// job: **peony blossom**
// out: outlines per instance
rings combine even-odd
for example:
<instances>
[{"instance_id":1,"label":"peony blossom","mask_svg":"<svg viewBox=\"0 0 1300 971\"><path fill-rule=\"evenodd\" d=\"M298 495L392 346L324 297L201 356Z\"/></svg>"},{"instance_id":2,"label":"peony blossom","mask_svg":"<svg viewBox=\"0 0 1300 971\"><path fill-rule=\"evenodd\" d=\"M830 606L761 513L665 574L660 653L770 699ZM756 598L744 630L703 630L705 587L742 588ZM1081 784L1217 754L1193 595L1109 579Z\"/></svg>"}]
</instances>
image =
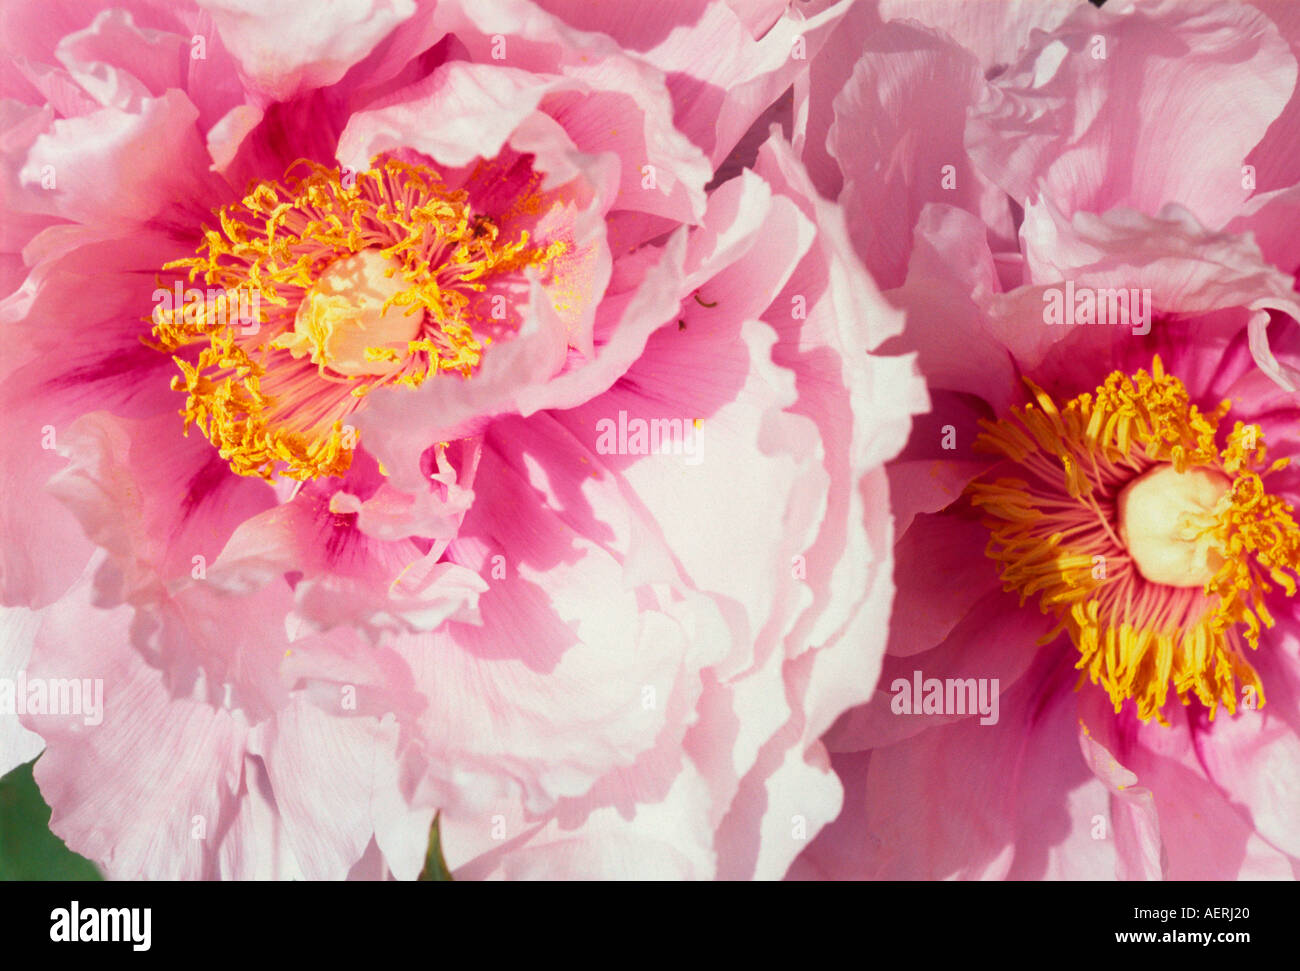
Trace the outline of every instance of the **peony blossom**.
<instances>
[{"instance_id":1,"label":"peony blossom","mask_svg":"<svg viewBox=\"0 0 1300 971\"><path fill-rule=\"evenodd\" d=\"M968 18L948 4L860 6L837 30L815 60L796 107L809 121L796 138L816 186L845 206L855 249L908 321L885 351L915 351L934 403L888 471L898 540L888 651L873 700L840 718L825 739L846 790L845 810L791 869L796 877L1180 879L1295 878L1300 864L1300 610L1298 606L1300 341L1295 218L1300 169L1295 158L1300 21L1289 3L1111 2L1104 5L982 5Z\"/></svg>"},{"instance_id":2,"label":"peony blossom","mask_svg":"<svg viewBox=\"0 0 1300 971\"><path fill-rule=\"evenodd\" d=\"M32 757L55 833L114 878L415 878L436 813L446 860L457 877L777 877L842 806L842 786L819 739L841 714L870 698L884 654L894 546L884 463L898 453L927 398L910 357L876 353L903 325L858 261L840 208L822 197L773 118L849 5L686 3L620 9L563 2L347 0L322 17L315 3L82 4L5 5L3 383L3 678L31 684L103 683L102 719L46 701L0 717L0 772Z\"/></svg>"}]
</instances>

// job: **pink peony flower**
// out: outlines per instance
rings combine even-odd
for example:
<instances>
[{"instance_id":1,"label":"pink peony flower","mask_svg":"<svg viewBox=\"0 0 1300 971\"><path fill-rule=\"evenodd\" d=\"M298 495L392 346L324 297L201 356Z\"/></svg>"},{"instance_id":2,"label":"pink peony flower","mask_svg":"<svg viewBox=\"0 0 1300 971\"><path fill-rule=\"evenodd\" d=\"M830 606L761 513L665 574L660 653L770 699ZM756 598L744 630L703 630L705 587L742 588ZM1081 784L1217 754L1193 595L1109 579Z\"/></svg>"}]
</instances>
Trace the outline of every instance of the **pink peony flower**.
<instances>
[{"instance_id":1,"label":"pink peony flower","mask_svg":"<svg viewBox=\"0 0 1300 971\"><path fill-rule=\"evenodd\" d=\"M916 351L934 403L889 471L897 532L896 584L887 655L873 700L840 718L825 739L846 789L846 809L791 869L799 877L974 878L1295 878L1300 868L1300 615L1295 594L1300 555L1298 444L1300 340L1295 233L1298 10L1292 5L1179 2L1080 4L1068 12L986 3L968 20L950 6L857 8L819 53L797 108L809 121L797 138L816 184L844 204L856 249L908 322L886 351Z\"/></svg>"},{"instance_id":2,"label":"pink peony flower","mask_svg":"<svg viewBox=\"0 0 1300 971\"><path fill-rule=\"evenodd\" d=\"M781 876L809 838L840 812L842 792L819 738L841 713L869 698L883 655L893 545L885 468L927 400L909 358L874 354L902 325L855 259L839 208L820 198L769 113L847 9L697 2L631 8L552 2L348 0L321 17L315 4L205 0L196 6L11 5L5 23L3 407L5 675L103 683L102 720L42 704L0 722L0 771L45 749L35 771L56 833L115 877L416 877L436 812L448 861L458 877Z\"/></svg>"}]
</instances>

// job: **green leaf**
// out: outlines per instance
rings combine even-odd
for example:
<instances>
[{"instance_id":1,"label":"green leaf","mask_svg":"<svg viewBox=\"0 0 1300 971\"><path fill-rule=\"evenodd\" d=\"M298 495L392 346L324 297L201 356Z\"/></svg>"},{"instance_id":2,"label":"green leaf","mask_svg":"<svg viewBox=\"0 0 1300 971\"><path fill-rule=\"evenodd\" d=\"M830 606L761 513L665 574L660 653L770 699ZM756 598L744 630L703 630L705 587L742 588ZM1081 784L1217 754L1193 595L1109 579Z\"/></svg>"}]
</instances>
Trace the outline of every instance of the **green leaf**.
<instances>
[{"instance_id":1,"label":"green leaf","mask_svg":"<svg viewBox=\"0 0 1300 971\"><path fill-rule=\"evenodd\" d=\"M425 865L418 878L421 881L453 881L454 879L444 859L441 847L440 828L440 814L436 814L430 829Z\"/></svg>"},{"instance_id":2,"label":"green leaf","mask_svg":"<svg viewBox=\"0 0 1300 971\"><path fill-rule=\"evenodd\" d=\"M33 777L34 760L13 770L0 779L0 880L44 880L59 881L102 880L101 875L90 861L71 851L47 826L52 811L44 801Z\"/></svg>"}]
</instances>

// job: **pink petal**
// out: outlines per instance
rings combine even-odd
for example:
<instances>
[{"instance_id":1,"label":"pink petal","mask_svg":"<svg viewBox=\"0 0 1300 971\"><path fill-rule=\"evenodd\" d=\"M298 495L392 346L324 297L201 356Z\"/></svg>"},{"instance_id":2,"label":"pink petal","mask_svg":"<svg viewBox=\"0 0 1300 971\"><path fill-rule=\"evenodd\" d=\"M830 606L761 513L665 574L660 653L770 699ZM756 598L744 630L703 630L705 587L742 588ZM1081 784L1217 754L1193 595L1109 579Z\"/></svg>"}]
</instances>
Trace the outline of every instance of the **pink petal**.
<instances>
[{"instance_id":1,"label":"pink petal","mask_svg":"<svg viewBox=\"0 0 1300 971\"><path fill-rule=\"evenodd\" d=\"M994 189L969 161L963 143L967 112L985 86L976 59L936 33L910 26L890 25L875 33L832 105L834 120L826 135L828 149L844 174L844 185L838 201L857 217L851 222L856 249L884 289L900 286L907 275L913 227L925 206L932 203L962 208L978 213L987 208L991 227L1010 237L1011 226L1005 198L989 198ZM999 203L1002 226L997 226Z\"/></svg>"},{"instance_id":2,"label":"pink petal","mask_svg":"<svg viewBox=\"0 0 1300 971\"><path fill-rule=\"evenodd\" d=\"M17 684L20 673L26 670L37 631L41 622L40 612L21 607L2 607L0 611L0 678L14 685L14 707L17 707ZM0 715L0 777L14 768L37 757L45 746L40 736L24 727L15 712L3 711Z\"/></svg>"},{"instance_id":3,"label":"pink petal","mask_svg":"<svg viewBox=\"0 0 1300 971\"><path fill-rule=\"evenodd\" d=\"M917 671L924 678L997 678L1001 691L1009 691L1042 653L1070 649L1060 640L1043 649L1036 642L1055 625L1033 609L1020 608L1014 596L998 590L987 594L973 606L938 645L923 652L887 655L870 701L844 714L826 736L827 747L833 752L853 752L886 746L953 721L972 720L969 714L932 714L923 717L897 714L892 708L898 678L913 684ZM902 638L891 638L891 650L909 650Z\"/></svg>"},{"instance_id":4,"label":"pink petal","mask_svg":"<svg viewBox=\"0 0 1300 971\"><path fill-rule=\"evenodd\" d=\"M103 723L91 728L81 716L28 714L25 722L46 740L46 752L35 767L36 780L53 811L49 826L73 849L101 864L110 879L192 879L217 876L216 859L224 822L235 809L247 727L239 716L187 698L171 698L158 671L149 667L128 644L129 607L104 612L89 606L84 586L43 619L28 677L100 679L103 686ZM81 650L84 630L95 629L97 650L93 659ZM112 771L88 777L86 765L112 766Z\"/></svg>"},{"instance_id":5,"label":"pink petal","mask_svg":"<svg viewBox=\"0 0 1300 971\"><path fill-rule=\"evenodd\" d=\"M726 2L686 0L643 8L582 3L569 0L546 0L541 4L571 26L587 31L601 31L619 47L637 52L638 57L665 75L674 106L673 123L704 151L714 167L725 158L761 113L799 77L849 7L842 2L798 16L787 9L778 19L768 3L757 9L748 3L742 15ZM498 4L503 9L490 24L484 13L476 13L482 31L504 30L508 16L521 19L507 4ZM768 24L760 37L753 30L758 23ZM541 31L530 32L541 39Z\"/></svg>"},{"instance_id":6,"label":"pink petal","mask_svg":"<svg viewBox=\"0 0 1300 971\"><path fill-rule=\"evenodd\" d=\"M1267 844L1236 812L1220 790L1207 778L1194 750L1187 714L1177 707L1167 713L1173 727L1138 723L1130 710L1115 716L1103 692L1085 690L1079 709L1089 739L1093 739L1109 753L1111 763L1121 763L1132 777L1117 782L1113 770L1109 773L1118 795L1112 799L1126 804L1135 824L1132 828L1116 821L1116 838L1121 841L1122 876L1173 879L1227 879L1290 878L1292 867L1286 856Z\"/></svg>"},{"instance_id":7,"label":"pink petal","mask_svg":"<svg viewBox=\"0 0 1300 971\"><path fill-rule=\"evenodd\" d=\"M181 418L172 414L136 421L97 412L81 417L68 428L60 447L71 463L51 479L49 489L76 514L90 540L110 552L110 559L96 576L95 585L101 607L161 597L167 586L202 574L240 523L271 505L274 496L263 482L234 475L201 435L181 436Z\"/></svg>"},{"instance_id":8,"label":"pink petal","mask_svg":"<svg viewBox=\"0 0 1300 971\"><path fill-rule=\"evenodd\" d=\"M1081 209L1099 213L1123 205L1153 216L1167 203L1181 203L1212 229L1222 226L1235 214L1250 192L1243 185L1241 163L1285 105L1296 82L1296 61L1273 24L1246 5L1179 3L1138 7L1126 12L1096 11L1082 6L1049 36L1041 36L1020 61L992 83L996 93L973 113L966 144L984 172L1022 205L1043 194L1069 215Z\"/></svg>"},{"instance_id":9,"label":"pink petal","mask_svg":"<svg viewBox=\"0 0 1300 971\"><path fill-rule=\"evenodd\" d=\"M1051 203L1030 206L1025 214L1026 262L1032 284L999 297L991 313L1000 328L1009 330L1030 314L1044 320L1047 287L1060 288L1066 280L1082 287L1149 289L1153 313L1195 317L1204 337L1217 332L1217 342L1223 342L1248 319L1252 352L1258 365L1283 388L1294 389L1300 382L1300 372L1276 359L1270 349L1267 333L1270 312L1290 318L1290 329L1300 328L1300 306L1291 277L1265 262L1251 237L1205 230L1187 210L1172 204L1153 217L1122 208L1100 215L1080 212L1068 221ZM1057 356L1075 362L1082 360L1081 343L1134 349L1130 328L1044 326L1040 330L1057 334ZM1170 325L1152 319L1152 327L1164 329ZM1232 317L1213 316L1224 310L1235 312ZM1042 357L1029 357L1025 363L1041 363Z\"/></svg>"},{"instance_id":10,"label":"pink petal","mask_svg":"<svg viewBox=\"0 0 1300 971\"><path fill-rule=\"evenodd\" d=\"M1251 657L1264 685L1266 704L1256 710L1244 705L1235 717L1222 713L1211 723L1193 728L1194 747L1207 773L1256 831L1280 851L1300 859L1300 838L1294 822L1300 807L1300 657L1298 653L1300 621L1285 605L1278 613L1278 628L1263 637L1259 653Z\"/></svg>"},{"instance_id":11,"label":"pink petal","mask_svg":"<svg viewBox=\"0 0 1300 971\"><path fill-rule=\"evenodd\" d=\"M432 810L410 808L400 794L397 751L399 728L391 718L382 722L372 717L331 717L300 697L261 729L253 747L262 755L286 838L307 879L340 879L364 851L373 834L383 852L385 861L398 879L413 880L423 867Z\"/></svg>"},{"instance_id":12,"label":"pink petal","mask_svg":"<svg viewBox=\"0 0 1300 971\"><path fill-rule=\"evenodd\" d=\"M350 66L364 59L383 38L415 12L413 0L349 0L332 6L327 17L308 1L271 5L245 0L200 0L200 6L211 15L225 45L235 56L246 84L266 101L286 100L308 89L328 86L341 79Z\"/></svg>"},{"instance_id":13,"label":"pink petal","mask_svg":"<svg viewBox=\"0 0 1300 971\"><path fill-rule=\"evenodd\" d=\"M1041 354L1056 335L1050 328L1001 326L986 310L989 301L1002 290L987 243L987 227L975 216L964 210L933 204L922 210L914 234L906 282L887 296L908 314L908 326L903 335L888 348L893 351L916 351L918 363L931 388L973 393L1000 411L1008 405L1017 392L1010 355L1028 359Z\"/></svg>"},{"instance_id":14,"label":"pink petal","mask_svg":"<svg viewBox=\"0 0 1300 971\"><path fill-rule=\"evenodd\" d=\"M1029 43L1032 30L1054 30L1080 5L1074 0L997 0L993 2L951 2L947 0L879 0L880 17L887 21L914 21L942 31L976 56L985 72L990 74L1015 61L1020 51Z\"/></svg>"}]
</instances>

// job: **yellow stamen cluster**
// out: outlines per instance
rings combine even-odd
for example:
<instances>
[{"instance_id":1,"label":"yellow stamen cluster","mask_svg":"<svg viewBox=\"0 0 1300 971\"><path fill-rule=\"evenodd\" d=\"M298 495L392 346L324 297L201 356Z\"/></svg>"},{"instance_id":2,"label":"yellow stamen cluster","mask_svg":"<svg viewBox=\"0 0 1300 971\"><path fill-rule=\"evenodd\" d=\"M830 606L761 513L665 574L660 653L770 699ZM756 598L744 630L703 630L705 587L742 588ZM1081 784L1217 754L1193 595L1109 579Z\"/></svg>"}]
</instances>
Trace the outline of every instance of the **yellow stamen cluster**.
<instances>
[{"instance_id":1,"label":"yellow stamen cluster","mask_svg":"<svg viewBox=\"0 0 1300 971\"><path fill-rule=\"evenodd\" d=\"M1244 644L1256 650L1261 629L1274 625L1263 598L1277 585L1293 597L1300 563L1300 533L1290 505L1265 490L1264 478L1288 464L1283 458L1268 466L1261 428L1237 422L1221 449L1217 443L1220 423L1232 406L1227 400L1207 414L1191 403L1184 384L1166 372L1157 356L1150 372L1112 373L1094 394L1082 394L1059 407L1049 394L1027 381L1035 399L1003 420L985 423L976 447L1011 459L1030 477L973 483L967 490L972 503L984 511L992 536L986 553L1000 564L1005 589L1020 593L1021 604L1036 593L1042 610L1060 619L1043 644L1066 631L1081 654L1076 667L1107 690L1117 712L1132 697L1142 720L1162 717L1171 684L1183 705L1194 695L1214 714L1219 704L1236 713L1236 680L1240 680L1249 705L1263 704L1262 684L1245 656ZM1151 583L1141 575L1116 532L1116 499L1126 484L1163 463L1180 472L1196 468L1216 470L1232 482L1211 514L1191 529L1186 541L1212 544L1224 563L1202 589Z\"/></svg>"},{"instance_id":2,"label":"yellow stamen cluster","mask_svg":"<svg viewBox=\"0 0 1300 971\"><path fill-rule=\"evenodd\" d=\"M272 479L278 474L300 480L343 473L350 465L355 434L342 423L366 393L385 384L415 387L438 372L455 371L468 378L479 363L491 333L506 329L505 315L484 296L491 277L545 267L565 250L564 242L535 247L526 232L507 242L492 219L473 213L465 190L450 190L433 171L386 157L352 178L302 159L290 166L284 182L255 182L241 202L218 210L219 229L207 229L196 256L166 264L166 270L188 270L188 279L223 289L233 304L235 295L256 296L257 319L249 326L198 302L153 314L153 346L171 353L193 343L202 346L194 362L175 356L182 373L171 386L187 393L186 428L196 424L238 473ZM386 276L399 278L402 286L382 303L381 313L394 306L421 317L416 336L403 348L367 347L365 359L394 364L365 374L333 373L316 353L313 362L295 360L294 321L298 309L328 266L364 251L372 251L391 264ZM315 306L305 329L308 336L346 325L346 311L331 297L320 302L330 311L330 328L322 328Z\"/></svg>"}]
</instances>

